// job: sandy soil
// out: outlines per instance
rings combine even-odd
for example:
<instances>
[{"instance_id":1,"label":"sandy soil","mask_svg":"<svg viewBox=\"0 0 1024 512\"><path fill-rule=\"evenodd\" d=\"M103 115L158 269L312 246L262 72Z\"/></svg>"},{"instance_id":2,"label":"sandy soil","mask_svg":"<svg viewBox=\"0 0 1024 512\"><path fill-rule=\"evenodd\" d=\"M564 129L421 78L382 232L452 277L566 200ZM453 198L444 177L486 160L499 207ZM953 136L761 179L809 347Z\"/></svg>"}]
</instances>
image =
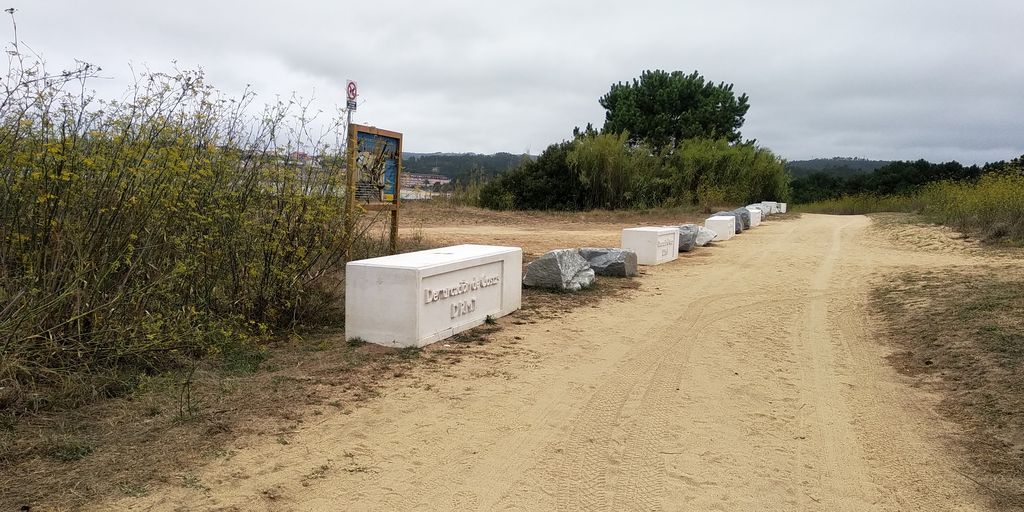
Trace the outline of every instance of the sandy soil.
<instances>
[{"instance_id":1,"label":"sandy soil","mask_svg":"<svg viewBox=\"0 0 1024 512\"><path fill-rule=\"evenodd\" d=\"M147 497L97 505L97 510L757 510L983 510L985 503L943 442L955 428L934 412L938 397L912 387L885 362L888 353L865 306L872 283L901 268L974 264L981 256L967 244L930 229L873 227L869 218L807 215L795 220L772 220L730 241L689 254L670 264L645 269L638 290L556 318L532 319L525 312L502 319L484 354L445 368L426 366L392 379L382 396L347 414L332 413L300 427L284 445L265 438L240 440L237 452L206 465L185 485L155 489ZM555 246L616 245L619 228L609 223L569 229L556 223L552 228L480 225L419 228L428 239L446 242L523 243L534 255Z\"/></svg>"}]
</instances>

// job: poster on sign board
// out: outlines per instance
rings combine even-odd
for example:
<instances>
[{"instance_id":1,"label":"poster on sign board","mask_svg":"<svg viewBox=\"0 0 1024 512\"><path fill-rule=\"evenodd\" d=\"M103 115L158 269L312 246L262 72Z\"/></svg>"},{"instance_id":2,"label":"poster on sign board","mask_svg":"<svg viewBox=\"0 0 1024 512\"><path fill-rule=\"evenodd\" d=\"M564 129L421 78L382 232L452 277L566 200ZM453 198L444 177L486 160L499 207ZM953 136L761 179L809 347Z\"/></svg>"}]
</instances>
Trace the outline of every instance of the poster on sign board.
<instances>
[{"instance_id":1,"label":"poster on sign board","mask_svg":"<svg viewBox=\"0 0 1024 512\"><path fill-rule=\"evenodd\" d=\"M359 201L367 203L393 203L400 194L400 172L402 145L402 134L366 126L353 125L356 135L356 154L355 161L357 180L356 196Z\"/></svg>"}]
</instances>

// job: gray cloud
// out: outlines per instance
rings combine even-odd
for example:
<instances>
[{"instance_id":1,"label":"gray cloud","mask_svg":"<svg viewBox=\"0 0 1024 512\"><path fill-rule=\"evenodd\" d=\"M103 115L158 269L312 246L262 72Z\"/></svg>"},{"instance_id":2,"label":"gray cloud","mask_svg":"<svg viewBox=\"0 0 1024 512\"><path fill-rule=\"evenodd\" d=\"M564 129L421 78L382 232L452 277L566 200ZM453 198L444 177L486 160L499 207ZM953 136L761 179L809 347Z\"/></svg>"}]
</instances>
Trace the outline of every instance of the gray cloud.
<instances>
[{"instance_id":1,"label":"gray cloud","mask_svg":"<svg viewBox=\"0 0 1024 512\"><path fill-rule=\"evenodd\" d=\"M603 123L603 111L596 101L613 82L629 80L648 68L702 72L709 80L730 82L752 99L743 133L791 159L839 155L976 162L1008 158L1024 153L1024 96L1017 92L1024 81L1024 61L1018 53L1024 4L1015 0L951 2L865 0L838 4L808 1L720 1L544 2L537 0L501 3L455 1L370 3L356 2L179 1L159 3L103 0L97 2L8 0L18 11L20 35L55 66L68 66L76 58L101 64L112 79L95 85L103 95L113 95L130 81L129 62L163 71L175 59L181 67L202 67L213 84L234 95L251 83L264 101L293 92L317 96L318 105L328 111L341 101L345 78L358 79L362 94L357 120L404 132L409 151L537 151L569 136L573 126Z\"/></svg>"}]
</instances>

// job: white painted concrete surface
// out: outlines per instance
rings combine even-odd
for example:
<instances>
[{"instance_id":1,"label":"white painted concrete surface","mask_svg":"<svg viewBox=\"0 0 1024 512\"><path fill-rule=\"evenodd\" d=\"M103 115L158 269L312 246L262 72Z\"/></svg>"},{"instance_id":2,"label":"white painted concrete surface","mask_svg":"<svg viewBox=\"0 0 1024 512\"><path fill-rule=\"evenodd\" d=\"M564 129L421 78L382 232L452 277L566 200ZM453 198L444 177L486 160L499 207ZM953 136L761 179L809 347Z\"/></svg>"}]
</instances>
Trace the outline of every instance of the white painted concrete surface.
<instances>
[{"instance_id":1,"label":"white painted concrete surface","mask_svg":"<svg viewBox=\"0 0 1024 512\"><path fill-rule=\"evenodd\" d=\"M762 211L758 208L753 208L747 207L746 209L750 214L750 224L751 228L759 226L761 222L761 217Z\"/></svg>"},{"instance_id":2,"label":"white painted concrete surface","mask_svg":"<svg viewBox=\"0 0 1024 512\"><path fill-rule=\"evenodd\" d=\"M641 265L657 265L678 259L679 232L677 227L641 227L623 229L621 237L622 243L620 247L634 251L637 255L637 262Z\"/></svg>"},{"instance_id":3,"label":"white painted concrete surface","mask_svg":"<svg viewBox=\"0 0 1024 512\"><path fill-rule=\"evenodd\" d=\"M706 219L704 225L707 228L713 231L718 235L715 239L715 241L722 241L731 239L735 234L735 227L736 218L733 216L713 216Z\"/></svg>"},{"instance_id":4,"label":"white painted concrete surface","mask_svg":"<svg viewBox=\"0 0 1024 512\"><path fill-rule=\"evenodd\" d=\"M781 213L786 213L787 211L787 203L778 203L779 207Z\"/></svg>"},{"instance_id":5,"label":"white painted concrete surface","mask_svg":"<svg viewBox=\"0 0 1024 512\"><path fill-rule=\"evenodd\" d=\"M521 307L522 248L468 244L349 262L346 266L346 337L393 347L421 347L484 323L487 316L501 317Z\"/></svg>"}]
</instances>

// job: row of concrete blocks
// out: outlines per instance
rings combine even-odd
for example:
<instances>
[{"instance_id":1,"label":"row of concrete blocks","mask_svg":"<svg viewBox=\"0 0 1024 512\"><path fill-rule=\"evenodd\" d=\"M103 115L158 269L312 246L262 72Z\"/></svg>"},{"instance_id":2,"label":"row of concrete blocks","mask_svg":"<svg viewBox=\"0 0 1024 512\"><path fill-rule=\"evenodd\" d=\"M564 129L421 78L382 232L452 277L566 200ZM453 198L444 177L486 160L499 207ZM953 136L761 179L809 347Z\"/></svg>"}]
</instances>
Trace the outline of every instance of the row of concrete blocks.
<instances>
[{"instance_id":1,"label":"row of concrete blocks","mask_svg":"<svg viewBox=\"0 0 1024 512\"><path fill-rule=\"evenodd\" d=\"M718 234L717 240L727 240L747 229L758 226L763 219L771 215L787 212L787 203L773 202L762 202L748 205L744 208L749 215L749 226L741 226L739 223L740 219L733 215L716 215L706 219L705 226Z\"/></svg>"},{"instance_id":2,"label":"row of concrete blocks","mask_svg":"<svg viewBox=\"0 0 1024 512\"><path fill-rule=\"evenodd\" d=\"M642 265L657 265L678 259L679 231L676 226L665 226L663 227L651 227L625 228L622 233L622 248L636 252L638 263ZM704 227L716 233L715 241L724 241L730 239L743 230L739 216L733 211L707 218L704 223ZM748 205L745 209L749 217L749 227L757 227L765 216L786 212L787 204L776 202L764 202Z\"/></svg>"},{"instance_id":3,"label":"row of concrete blocks","mask_svg":"<svg viewBox=\"0 0 1024 512\"><path fill-rule=\"evenodd\" d=\"M522 283L522 248L479 245L455 246L350 262L346 266L345 329L347 337L392 347L422 347L519 309L521 305ZM642 228L623 231L622 247L636 252L638 264L649 265L662 263L678 258L679 230L677 226L665 228ZM762 203L753 209L769 214L785 212L785 203ZM730 233L725 224L718 226L723 238ZM710 228L715 225L711 217L705 224ZM734 223L736 217L727 217Z\"/></svg>"}]
</instances>

